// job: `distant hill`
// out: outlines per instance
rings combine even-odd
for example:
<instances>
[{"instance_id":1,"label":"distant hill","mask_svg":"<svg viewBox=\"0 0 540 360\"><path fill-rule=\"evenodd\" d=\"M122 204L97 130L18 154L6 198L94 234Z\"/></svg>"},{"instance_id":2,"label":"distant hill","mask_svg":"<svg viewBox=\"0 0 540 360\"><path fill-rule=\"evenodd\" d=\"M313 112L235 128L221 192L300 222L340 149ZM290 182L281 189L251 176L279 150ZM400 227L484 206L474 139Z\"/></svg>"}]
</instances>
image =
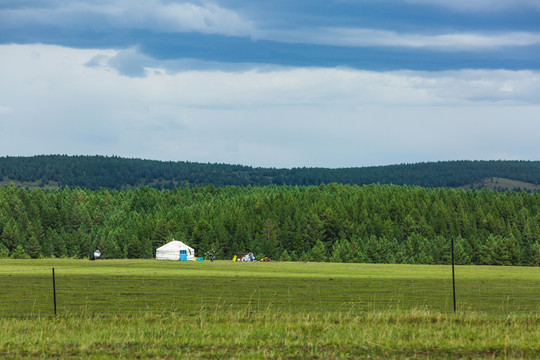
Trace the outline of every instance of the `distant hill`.
<instances>
[{"instance_id":1,"label":"distant hill","mask_svg":"<svg viewBox=\"0 0 540 360\"><path fill-rule=\"evenodd\" d=\"M208 164L189 162L170 162L114 157L92 156L41 155L29 157L0 157L0 185L6 185L12 182L18 186L32 188L57 188L66 186L93 189L103 188L116 189L149 186L161 189L171 189L178 186L209 185L219 186L234 185L238 186L283 185L319 185L324 183L363 184L379 183L383 184L414 185L425 187L478 188L489 188L499 190L515 190L536 191L540 190L540 161L454 161L408 164L372 167L331 169L325 168L295 168L291 169L259 168L238 165Z\"/></svg>"}]
</instances>

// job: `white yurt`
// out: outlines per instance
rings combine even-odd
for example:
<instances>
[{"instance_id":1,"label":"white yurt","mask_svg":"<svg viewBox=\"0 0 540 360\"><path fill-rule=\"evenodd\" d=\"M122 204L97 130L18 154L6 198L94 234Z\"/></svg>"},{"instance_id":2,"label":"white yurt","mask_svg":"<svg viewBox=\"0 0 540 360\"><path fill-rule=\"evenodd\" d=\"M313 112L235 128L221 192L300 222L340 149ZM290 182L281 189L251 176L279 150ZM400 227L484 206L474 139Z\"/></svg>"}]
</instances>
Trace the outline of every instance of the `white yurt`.
<instances>
[{"instance_id":1,"label":"white yurt","mask_svg":"<svg viewBox=\"0 0 540 360\"><path fill-rule=\"evenodd\" d=\"M195 261L195 254L194 249L190 247L182 242L172 239L174 240L160 247L156 251L156 260L170 260Z\"/></svg>"}]
</instances>

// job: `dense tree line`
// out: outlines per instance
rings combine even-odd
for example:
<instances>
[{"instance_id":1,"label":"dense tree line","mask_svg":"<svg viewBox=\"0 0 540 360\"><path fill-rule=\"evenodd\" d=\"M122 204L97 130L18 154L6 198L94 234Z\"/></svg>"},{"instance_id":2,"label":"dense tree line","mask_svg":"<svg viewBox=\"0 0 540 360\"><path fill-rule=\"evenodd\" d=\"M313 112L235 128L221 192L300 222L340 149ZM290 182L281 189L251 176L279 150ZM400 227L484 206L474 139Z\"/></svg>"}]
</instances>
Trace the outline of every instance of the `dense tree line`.
<instances>
[{"instance_id":1,"label":"dense tree line","mask_svg":"<svg viewBox=\"0 0 540 360\"><path fill-rule=\"evenodd\" d=\"M305 187L289 186L242 187L186 186L170 190L158 190L148 187L131 190L92 190L64 188L60 190L28 190L14 186L0 187L0 257L86 257L98 247L106 258L152 258L157 247L175 238L194 246L198 255L212 250L218 258L227 259L252 250L257 257L268 256L277 260L292 260L354 262L443 264L449 262L451 238L455 240L456 260L460 264L540 265L540 193L535 193L412 187L391 185L346 185L331 184Z\"/></svg>"},{"instance_id":2,"label":"dense tree line","mask_svg":"<svg viewBox=\"0 0 540 360\"><path fill-rule=\"evenodd\" d=\"M249 166L184 162L169 162L113 157L87 156L43 155L30 157L0 157L0 179L24 182L36 182L42 187L52 186L95 189L103 188L114 189L130 188L148 186L160 189L170 189L186 185L193 186L204 185L225 186L229 185L240 186L291 185L307 186L333 183L365 185L374 183L404 185L415 185L425 187L458 187L473 184L492 177L507 178L537 185L540 184L540 161L456 161L357 168L327 169L323 168L295 168L291 169L255 168Z\"/></svg>"}]
</instances>

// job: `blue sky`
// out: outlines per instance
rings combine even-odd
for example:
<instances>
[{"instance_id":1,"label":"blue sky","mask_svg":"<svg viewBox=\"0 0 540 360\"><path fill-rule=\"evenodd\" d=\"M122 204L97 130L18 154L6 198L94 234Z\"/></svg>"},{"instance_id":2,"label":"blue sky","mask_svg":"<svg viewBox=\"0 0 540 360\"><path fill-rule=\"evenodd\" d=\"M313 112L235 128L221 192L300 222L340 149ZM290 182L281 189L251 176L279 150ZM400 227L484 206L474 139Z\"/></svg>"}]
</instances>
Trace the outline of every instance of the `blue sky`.
<instances>
[{"instance_id":1,"label":"blue sky","mask_svg":"<svg viewBox=\"0 0 540 360\"><path fill-rule=\"evenodd\" d=\"M536 136L540 129L540 0L408 0L268 1L80 0L0 0L0 155L69 154L99 154L164 160L230 163L269 167L345 167L462 159L540 159Z\"/></svg>"}]
</instances>

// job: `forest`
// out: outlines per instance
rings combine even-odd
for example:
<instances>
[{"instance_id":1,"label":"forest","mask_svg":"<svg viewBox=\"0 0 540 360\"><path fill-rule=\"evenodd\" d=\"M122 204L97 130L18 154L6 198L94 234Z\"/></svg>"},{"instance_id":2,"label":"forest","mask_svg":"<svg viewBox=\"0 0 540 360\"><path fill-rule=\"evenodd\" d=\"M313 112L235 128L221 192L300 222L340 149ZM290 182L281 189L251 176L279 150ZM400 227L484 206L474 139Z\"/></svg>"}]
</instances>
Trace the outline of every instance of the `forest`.
<instances>
[{"instance_id":1,"label":"forest","mask_svg":"<svg viewBox=\"0 0 540 360\"><path fill-rule=\"evenodd\" d=\"M295 168L291 169L255 168L248 166L220 164L207 164L188 162L171 162L99 156L42 155L29 157L0 157L0 181L7 185L11 181L22 187L61 188L65 186L72 188L78 187L97 190L101 188L121 190L147 186L159 189L172 189L183 186L213 185L218 187L230 185L237 186L295 185L304 186L317 185L333 183L361 185L378 183L382 184L413 185L432 188L441 187L450 187L454 188L467 186L482 187L479 183L488 178L503 178L516 180L533 185L540 185L540 161L454 161L336 169L320 168ZM509 188L501 186L502 190L516 190L513 186Z\"/></svg>"},{"instance_id":2,"label":"forest","mask_svg":"<svg viewBox=\"0 0 540 360\"><path fill-rule=\"evenodd\" d=\"M212 250L218 259L228 259L252 250L257 257L267 256L274 260L384 263L449 264L453 239L457 264L480 264L540 266L540 193L482 190L473 190L373 184L361 185L330 184L316 186L183 186L168 190L159 190L146 186L130 190L86 189L65 187L61 189L25 189L12 185L0 187L0 257L24 258L55 257L87 258L96 249L100 249L105 258L153 258L156 248L174 238L185 242L195 248L198 257Z\"/></svg>"}]
</instances>

